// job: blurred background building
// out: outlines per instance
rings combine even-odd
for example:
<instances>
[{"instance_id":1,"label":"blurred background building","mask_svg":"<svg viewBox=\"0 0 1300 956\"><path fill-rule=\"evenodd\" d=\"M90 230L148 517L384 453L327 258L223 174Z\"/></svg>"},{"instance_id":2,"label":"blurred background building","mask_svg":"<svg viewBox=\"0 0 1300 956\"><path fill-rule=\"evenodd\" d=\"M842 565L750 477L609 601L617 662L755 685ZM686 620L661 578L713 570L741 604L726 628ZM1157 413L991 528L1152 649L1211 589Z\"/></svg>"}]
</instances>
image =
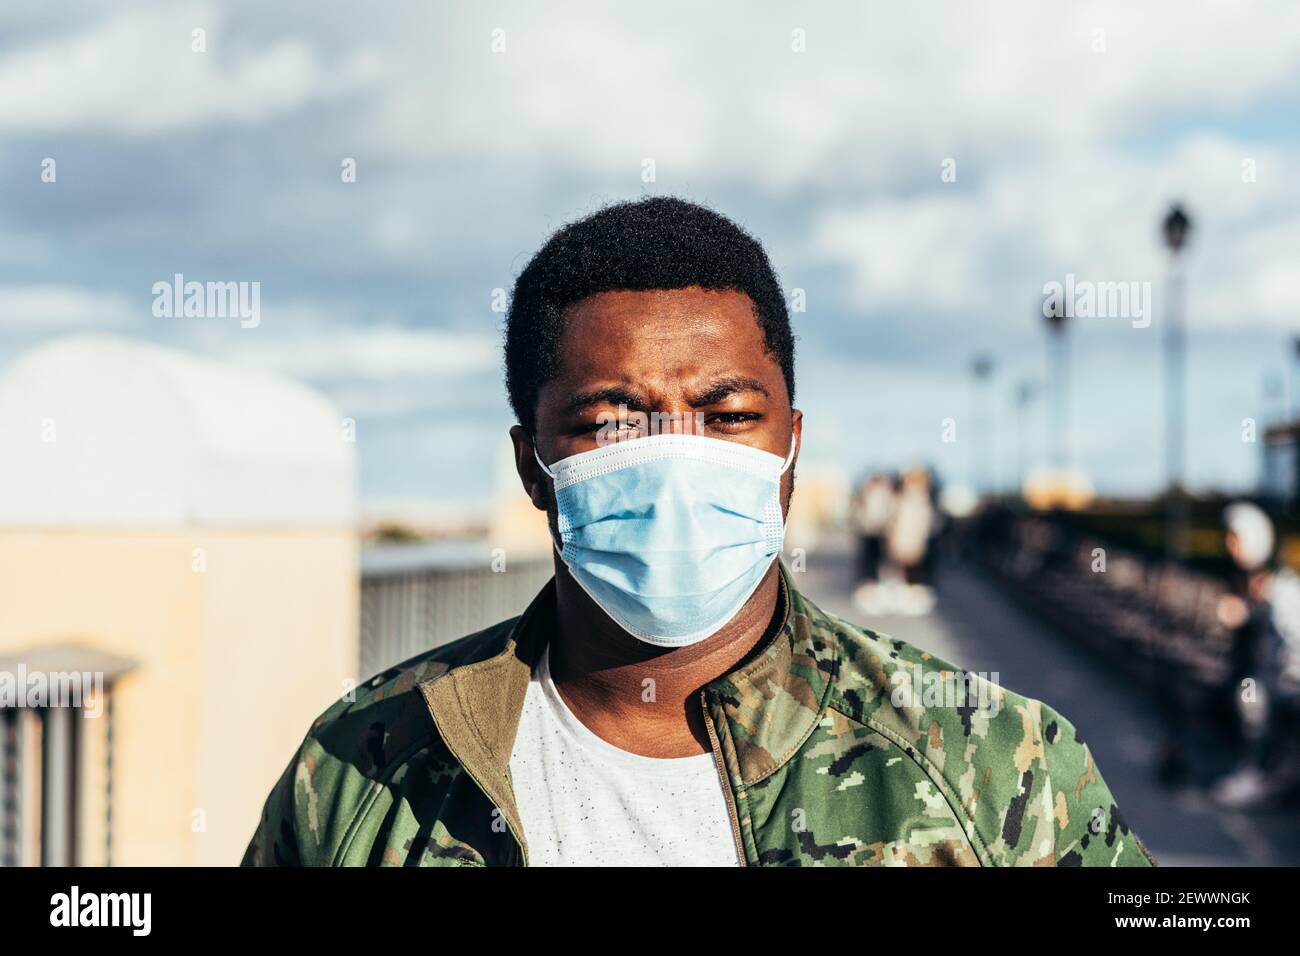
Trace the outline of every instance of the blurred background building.
<instances>
[{"instance_id":1,"label":"blurred background building","mask_svg":"<svg viewBox=\"0 0 1300 956\"><path fill-rule=\"evenodd\" d=\"M304 719L357 680L358 596L353 445L343 440L339 415L327 400L300 385L266 378L155 346L99 337L73 337L41 346L15 360L0 376L0 444L10 465L0 469L0 672L104 675L98 700L91 681L83 706L0 707L0 858L9 863L157 865L228 864L256 825L262 799L306 730Z\"/></svg>"}]
</instances>

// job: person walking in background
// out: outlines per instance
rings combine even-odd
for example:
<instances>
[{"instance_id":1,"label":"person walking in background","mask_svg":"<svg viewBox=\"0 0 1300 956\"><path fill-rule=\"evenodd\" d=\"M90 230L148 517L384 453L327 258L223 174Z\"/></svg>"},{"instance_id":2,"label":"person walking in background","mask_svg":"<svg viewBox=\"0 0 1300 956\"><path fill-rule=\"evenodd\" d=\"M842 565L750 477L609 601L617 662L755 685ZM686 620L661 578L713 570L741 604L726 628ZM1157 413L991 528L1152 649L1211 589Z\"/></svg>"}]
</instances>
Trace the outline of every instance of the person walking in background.
<instances>
[{"instance_id":1,"label":"person walking in background","mask_svg":"<svg viewBox=\"0 0 1300 956\"><path fill-rule=\"evenodd\" d=\"M940 504L940 492L938 479L933 469L926 466L924 470L930 505L930 528L925 552L919 572L919 581L932 592L936 586L939 557L944 536L950 524L949 517Z\"/></svg>"},{"instance_id":2,"label":"person walking in background","mask_svg":"<svg viewBox=\"0 0 1300 956\"><path fill-rule=\"evenodd\" d=\"M859 486L854 497L852 515L858 538L858 581L875 581L879 579L884 535L893 513L894 503L894 488L890 478L882 474L874 474L865 479Z\"/></svg>"},{"instance_id":3,"label":"person walking in background","mask_svg":"<svg viewBox=\"0 0 1300 956\"><path fill-rule=\"evenodd\" d=\"M1221 598L1218 610L1220 621L1233 635L1228 689L1232 696L1240 761L1236 769L1217 784L1213 795L1220 804L1235 807L1251 806L1270 798L1278 789L1268 773L1275 753L1282 675L1287 666L1288 638L1284 627L1295 633L1300 590L1294 573L1277 571L1274 565L1275 534L1272 522L1263 510L1248 502L1235 502L1224 510L1225 545L1234 565L1229 592Z\"/></svg>"},{"instance_id":4,"label":"person walking in background","mask_svg":"<svg viewBox=\"0 0 1300 956\"><path fill-rule=\"evenodd\" d=\"M888 479L889 509L883 535L884 561L875 580L869 579L859 584L852 597L855 608L867 617L888 614L923 616L930 613L935 605L935 594L927 579L928 562L937 523L929 470L923 467L912 467L900 478Z\"/></svg>"},{"instance_id":5,"label":"person walking in background","mask_svg":"<svg viewBox=\"0 0 1300 956\"><path fill-rule=\"evenodd\" d=\"M928 470L914 466L904 473L899 494L888 529L887 542L890 559L899 569L908 585L924 584L922 570L934 524L934 511Z\"/></svg>"}]
</instances>

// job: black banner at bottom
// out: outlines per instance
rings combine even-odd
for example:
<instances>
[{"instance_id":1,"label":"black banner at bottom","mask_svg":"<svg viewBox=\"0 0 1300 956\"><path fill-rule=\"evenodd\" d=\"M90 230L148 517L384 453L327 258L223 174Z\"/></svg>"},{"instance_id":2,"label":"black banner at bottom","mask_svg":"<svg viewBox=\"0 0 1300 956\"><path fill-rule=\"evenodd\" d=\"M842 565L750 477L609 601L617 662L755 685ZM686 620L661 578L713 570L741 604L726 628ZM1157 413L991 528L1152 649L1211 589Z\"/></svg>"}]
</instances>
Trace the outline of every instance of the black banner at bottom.
<instances>
[{"instance_id":1,"label":"black banner at bottom","mask_svg":"<svg viewBox=\"0 0 1300 956\"><path fill-rule=\"evenodd\" d=\"M139 940L263 943L273 940L381 943L409 936L414 941L470 943L548 926L554 931L605 932L620 940L630 933L651 944L657 932L674 945L708 925L720 946L731 931L747 946L777 944L786 934L801 947L853 945L852 934L888 931L906 934L910 945L953 945L959 932L975 945L1035 938L1086 941L1100 936L1185 942L1194 934L1227 946L1244 933L1286 927L1294 915L1293 869L878 870L804 869L728 872L708 870L489 870L467 867L458 871L173 869L153 868L0 870L0 905L6 943L44 936Z\"/></svg>"}]
</instances>

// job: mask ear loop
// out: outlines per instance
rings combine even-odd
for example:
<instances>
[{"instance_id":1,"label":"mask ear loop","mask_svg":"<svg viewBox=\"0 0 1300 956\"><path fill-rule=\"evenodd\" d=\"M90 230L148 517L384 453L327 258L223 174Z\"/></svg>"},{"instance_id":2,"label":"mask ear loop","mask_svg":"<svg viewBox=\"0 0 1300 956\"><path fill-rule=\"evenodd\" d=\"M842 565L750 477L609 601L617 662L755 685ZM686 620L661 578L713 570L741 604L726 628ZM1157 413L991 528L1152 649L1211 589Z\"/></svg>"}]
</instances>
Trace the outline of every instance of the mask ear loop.
<instances>
[{"instance_id":1,"label":"mask ear loop","mask_svg":"<svg viewBox=\"0 0 1300 956\"><path fill-rule=\"evenodd\" d=\"M783 476L788 469L790 468L798 449L798 440L792 433L792 438L791 447L783 466L778 476Z\"/></svg>"},{"instance_id":2,"label":"mask ear loop","mask_svg":"<svg viewBox=\"0 0 1300 956\"><path fill-rule=\"evenodd\" d=\"M534 456L541 470L554 480L555 474L542 460L539 455L535 441L533 442ZM560 544L552 537L552 543L556 552L563 560L563 549Z\"/></svg>"},{"instance_id":3,"label":"mask ear loop","mask_svg":"<svg viewBox=\"0 0 1300 956\"><path fill-rule=\"evenodd\" d=\"M554 472L543 462L539 455L535 441L534 440L533 445L535 458L542 471L553 479L556 477Z\"/></svg>"}]
</instances>

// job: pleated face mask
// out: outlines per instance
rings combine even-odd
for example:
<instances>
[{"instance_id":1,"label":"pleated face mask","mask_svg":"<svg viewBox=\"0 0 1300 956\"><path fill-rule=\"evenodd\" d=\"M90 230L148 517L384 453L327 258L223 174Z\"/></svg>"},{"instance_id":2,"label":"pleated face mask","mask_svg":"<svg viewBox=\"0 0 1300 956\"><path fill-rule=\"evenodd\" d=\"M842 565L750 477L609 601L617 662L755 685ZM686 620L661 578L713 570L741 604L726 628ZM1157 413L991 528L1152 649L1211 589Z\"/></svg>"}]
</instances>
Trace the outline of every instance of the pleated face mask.
<instances>
[{"instance_id":1,"label":"pleated face mask","mask_svg":"<svg viewBox=\"0 0 1300 956\"><path fill-rule=\"evenodd\" d=\"M795 455L795 443L786 459L741 443L688 434L663 434L616 443L566 458L549 467L538 458L539 465L553 479L558 511L559 554L579 585L615 622L638 639L660 646L683 646L704 640L730 621L752 595L783 546L784 530L779 484Z\"/></svg>"}]
</instances>

